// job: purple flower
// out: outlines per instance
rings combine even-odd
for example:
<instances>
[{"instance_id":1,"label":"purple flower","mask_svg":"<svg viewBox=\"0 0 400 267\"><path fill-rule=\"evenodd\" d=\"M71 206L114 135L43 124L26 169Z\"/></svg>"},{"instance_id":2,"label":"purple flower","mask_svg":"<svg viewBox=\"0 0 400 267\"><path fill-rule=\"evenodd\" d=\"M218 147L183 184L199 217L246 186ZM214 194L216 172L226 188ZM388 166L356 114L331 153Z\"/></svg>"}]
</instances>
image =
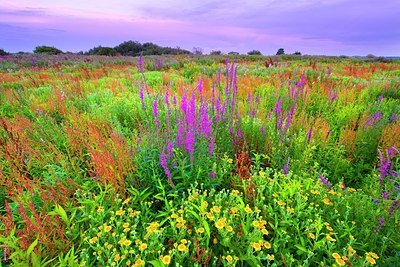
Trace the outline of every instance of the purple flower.
<instances>
[{"instance_id":1,"label":"purple flower","mask_svg":"<svg viewBox=\"0 0 400 267\"><path fill-rule=\"evenodd\" d=\"M313 133L312 126L307 134L307 144L308 142L309 144L312 137Z\"/></svg>"},{"instance_id":2,"label":"purple flower","mask_svg":"<svg viewBox=\"0 0 400 267\"><path fill-rule=\"evenodd\" d=\"M171 158L173 154L173 142L171 141L169 141L167 145L168 159L172 159Z\"/></svg>"},{"instance_id":3,"label":"purple flower","mask_svg":"<svg viewBox=\"0 0 400 267\"><path fill-rule=\"evenodd\" d=\"M260 129L262 136L266 135L265 134L265 128L263 124Z\"/></svg>"},{"instance_id":4,"label":"purple flower","mask_svg":"<svg viewBox=\"0 0 400 267\"><path fill-rule=\"evenodd\" d=\"M281 114L282 110L282 102L280 98L279 98L276 103L275 108L276 117L277 117Z\"/></svg>"},{"instance_id":5,"label":"purple flower","mask_svg":"<svg viewBox=\"0 0 400 267\"><path fill-rule=\"evenodd\" d=\"M190 156L191 161L192 163L194 159L193 157L194 153L195 139L194 131L190 129L189 129L186 134L185 146L187 151L188 151Z\"/></svg>"},{"instance_id":6,"label":"purple flower","mask_svg":"<svg viewBox=\"0 0 400 267\"><path fill-rule=\"evenodd\" d=\"M209 145L208 147L209 153L209 157L212 157L213 156L214 148L214 141L212 137L209 141Z\"/></svg>"},{"instance_id":7,"label":"purple flower","mask_svg":"<svg viewBox=\"0 0 400 267\"><path fill-rule=\"evenodd\" d=\"M140 55L137 62L138 62L138 68L141 73L143 73L143 60L142 55Z\"/></svg>"},{"instance_id":8,"label":"purple flower","mask_svg":"<svg viewBox=\"0 0 400 267\"><path fill-rule=\"evenodd\" d=\"M388 195L386 191L383 191L382 194L383 198L387 200L389 199Z\"/></svg>"},{"instance_id":9,"label":"purple flower","mask_svg":"<svg viewBox=\"0 0 400 267\"><path fill-rule=\"evenodd\" d=\"M203 134L207 139L210 137L211 131L211 125L212 123L209 118L207 106L207 102L203 102L200 109L200 134Z\"/></svg>"},{"instance_id":10,"label":"purple flower","mask_svg":"<svg viewBox=\"0 0 400 267\"><path fill-rule=\"evenodd\" d=\"M373 122L375 123L381 116L381 112L379 111L377 111L373 116Z\"/></svg>"},{"instance_id":11,"label":"purple flower","mask_svg":"<svg viewBox=\"0 0 400 267\"><path fill-rule=\"evenodd\" d=\"M283 174L285 174L285 175L289 173L290 166L289 165L289 160L288 163L285 164L283 170Z\"/></svg>"},{"instance_id":12,"label":"purple flower","mask_svg":"<svg viewBox=\"0 0 400 267\"><path fill-rule=\"evenodd\" d=\"M320 174L319 173L319 178L322 183L330 189L332 186L326 178L325 178Z\"/></svg>"},{"instance_id":13,"label":"purple flower","mask_svg":"<svg viewBox=\"0 0 400 267\"><path fill-rule=\"evenodd\" d=\"M215 173L216 172L212 171L210 173L210 178L215 179Z\"/></svg>"},{"instance_id":14,"label":"purple flower","mask_svg":"<svg viewBox=\"0 0 400 267\"><path fill-rule=\"evenodd\" d=\"M385 222L384 218L380 217L378 218L379 224L376 229L376 232L379 232L382 228L384 226Z\"/></svg>"},{"instance_id":15,"label":"purple flower","mask_svg":"<svg viewBox=\"0 0 400 267\"><path fill-rule=\"evenodd\" d=\"M144 86L141 86L139 91L139 95L143 109L145 109L144 96Z\"/></svg>"},{"instance_id":16,"label":"purple flower","mask_svg":"<svg viewBox=\"0 0 400 267\"><path fill-rule=\"evenodd\" d=\"M164 170L164 171L167 176L169 182L172 188L174 185L172 179L172 175L168 167L167 161L167 157L163 149L160 156L160 164Z\"/></svg>"}]
</instances>

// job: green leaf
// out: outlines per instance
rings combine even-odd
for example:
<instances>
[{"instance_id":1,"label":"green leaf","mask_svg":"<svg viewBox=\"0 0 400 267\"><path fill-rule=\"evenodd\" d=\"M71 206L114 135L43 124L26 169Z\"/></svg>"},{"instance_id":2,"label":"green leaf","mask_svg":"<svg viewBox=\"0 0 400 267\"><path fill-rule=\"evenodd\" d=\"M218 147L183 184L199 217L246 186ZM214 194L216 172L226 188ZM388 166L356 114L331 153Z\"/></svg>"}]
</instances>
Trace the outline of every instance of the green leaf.
<instances>
[{"instance_id":1,"label":"green leaf","mask_svg":"<svg viewBox=\"0 0 400 267\"><path fill-rule=\"evenodd\" d=\"M300 250L296 252L300 255L304 253L306 253L307 255L308 251L305 247L298 245L296 245L294 246Z\"/></svg>"},{"instance_id":2,"label":"green leaf","mask_svg":"<svg viewBox=\"0 0 400 267\"><path fill-rule=\"evenodd\" d=\"M29 247L27 250L27 255L29 256L31 254L35 247L38 243L38 239L36 239Z\"/></svg>"},{"instance_id":3,"label":"green leaf","mask_svg":"<svg viewBox=\"0 0 400 267\"><path fill-rule=\"evenodd\" d=\"M164 267L165 265L159 260L154 260L149 262L155 267Z\"/></svg>"}]
</instances>

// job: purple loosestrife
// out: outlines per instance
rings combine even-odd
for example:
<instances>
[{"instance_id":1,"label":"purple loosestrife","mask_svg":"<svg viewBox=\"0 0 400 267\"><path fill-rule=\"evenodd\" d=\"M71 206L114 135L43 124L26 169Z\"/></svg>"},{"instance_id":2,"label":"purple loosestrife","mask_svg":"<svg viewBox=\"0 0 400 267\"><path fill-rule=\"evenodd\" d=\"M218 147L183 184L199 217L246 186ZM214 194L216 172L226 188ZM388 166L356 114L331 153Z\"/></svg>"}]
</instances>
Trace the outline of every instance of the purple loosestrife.
<instances>
[{"instance_id":1,"label":"purple loosestrife","mask_svg":"<svg viewBox=\"0 0 400 267\"><path fill-rule=\"evenodd\" d=\"M200 109L200 134L204 135L206 139L210 138L211 131L212 131L211 127L212 123L209 118L208 111L207 102L203 102Z\"/></svg>"},{"instance_id":2,"label":"purple loosestrife","mask_svg":"<svg viewBox=\"0 0 400 267\"><path fill-rule=\"evenodd\" d=\"M141 86L139 92L139 97L141 101L142 107L144 109L145 109L144 96L144 86Z\"/></svg>"},{"instance_id":3,"label":"purple loosestrife","mask_svg":"<svg viewBox=\"0 0 400 267\"><path fill-rule=\"evenodd\" d=\"M160 128L161 124L160 126L160 121L158 115L159 115L158 110L158 105L157 100L154 100L153 105L153 110L152 108L153 114L154 118L155 117L154 121L156 122L158 128Z\"/></svg>"},{"instance_id":4,"label":"purple loosestrife","mask_svg":"<svg viewBox=\"0 0 400 267\"><path fill-rule=\"evenodd\" d=\"M209 153L209 157L212 157L213 156L214 148L214 144L215 146L214 142L214 138L210 138L208 147Z\"/></svg>"},{"instance_id":5,"label":"purple loosestrife","mask_svg":"<svg viewBox=\"0 0 400 267\"><path fill-rule=\"evenodd\" d=\"M191 163L193 163L194 159L194 155L195 141L195 134L194 129L189 129L186 133L185 145L186 149L188 152L190 156Z\"/></svg>"},{"instance_id":6,"label":"purple loosestrife","mask_svg":"<svg viewBox=\"0 0 400 267\"><path fill-rule=\"evenodd\" d=\"M141 73L143 73L143 60L142 55L140 55L137 62L138 62L138 68Z\"/></svg>"},{"instance_id":7,"label":"purple loosestrife","mask_svg":"<svg viewBox=\"0 0 400 267\"><path fill-rule=\"evenodd\" d=\"M324 185L330 189L332 188L332 186L327 179L320 174L319 173L319 178L320 180L323 184Z\"/></svg>"},{"instance_id":8,"label":"purple loosestrife","mask_svg":"<svg viewBox=\"0 0 400 267\"><path fill-rule=\"evenodd\" d=\"M176 144L178 147L182 147L184 145L185 141L185 129L183 119L177 119L178 128L178 132L176 138Z\"/></svg>"},{"instance_id":9,"label":"purple loosestrife","mask_svg":"<svg viewBox=\"0 0 400 267\"><path fill-rule=\"evenodd\" d=\"M260 129L262 136L265 136L265 128L264 123L260 128Z\"/></svg>"},{"instance_id":10,"label":"purple loosestrife","mask_svg":"<svg viewBox=\"0 0 400 267\"><path fill-rule=\"evenodd\" d=\"M215 179L215 173L216 172L212 171L210 173L210 178Z\"/></svg>"},{"instance_id":11,"label":"purple loosestrife","mask_svg":"<svg viewBox=\"0 0 400 267\"><path fill-rule=\"evenodd\" d=\"M313 130L312 127L311 127L307 134L307 143L309 144L311 140L313 134Z\"/></svg>"},{"instance_id":12,"label":"purple loosestrife","mask_svg":"<svg viewBox=\"0 0 400 267\"><path fill-rule=\"evenodd\" d=\"M172 188L174 188L174 184L172 180L172 175L168 167L167 161L167 157L163 149L160 156L160 164L164 170L164 171L167 176L169 182Z\"/></svg>"},{"instance_id":13,"label":"purple loosestrife","mask_svg":"<svg viewBox=\"0 0 400 267\"><path fill-rule=\"evenodd\" d=\"M284 165L283 170L283 174L285 174L285 175L289 173L290 167L290 158L288 158L288 160L286 164Z\"/></svg>"},{"instance_id":14,"label":"purple loosestrife","mask_svg":"<svg viewBox=\"0 0 400 267\"><path fill-rule=\"evenodd\" d=\"M169 141L167 144L167 151L168 155L167 156L168 160L172 158L173 154L173 149L174 145L172 141Z\"/></svg>"},{"instance_id":15,"label":"purple loosestrife","mask_svg":"<svg viewBox=\"0 0 400 267\"><path fill-rule=\"evenodd\" d=\"M379 224L376 229L376 232L379 232L385 224L385 222L384 218L380 217L378 218Z\"/></svg>"}]
</instances>

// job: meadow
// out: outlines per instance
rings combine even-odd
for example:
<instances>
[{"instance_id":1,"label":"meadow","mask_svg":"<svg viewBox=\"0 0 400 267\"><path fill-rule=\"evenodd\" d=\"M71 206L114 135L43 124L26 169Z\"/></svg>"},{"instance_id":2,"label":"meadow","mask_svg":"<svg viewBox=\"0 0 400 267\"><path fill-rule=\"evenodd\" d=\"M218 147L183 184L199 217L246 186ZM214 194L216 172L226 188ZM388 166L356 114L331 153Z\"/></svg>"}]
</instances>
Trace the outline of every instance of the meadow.
<instances>
[{"instance_id":1,"label":"meadow","mask_svg":"<svg viewBox=\"0 0 400 267\"><path fill-rule=\"evenodd\" d=\"M131 57L11 55L0 57L0 266L323 266L400 266L400 61L382 62L378 60L331 57L283 56L161 56Z\"/></svg>"}]
</instances>

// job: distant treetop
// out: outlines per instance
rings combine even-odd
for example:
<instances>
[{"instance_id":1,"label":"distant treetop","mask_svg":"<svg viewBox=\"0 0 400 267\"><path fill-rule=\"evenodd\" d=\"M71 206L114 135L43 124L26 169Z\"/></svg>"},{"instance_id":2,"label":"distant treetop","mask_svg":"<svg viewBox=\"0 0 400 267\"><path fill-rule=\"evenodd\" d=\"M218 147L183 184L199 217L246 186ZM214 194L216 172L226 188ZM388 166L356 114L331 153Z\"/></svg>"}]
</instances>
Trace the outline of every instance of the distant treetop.
<instances>
[{"instance_id":1,"label":"distant treetop","mask_svg":"<svg viewBox=\"0 0 400 267\"><path fill-rule=\"evenodd\" d=\"M63 51L60 50L54 47L46 46L38 46L32 51L36 54L45 54L52 55L63 54Z\"/></svg>"}]
</instances>

